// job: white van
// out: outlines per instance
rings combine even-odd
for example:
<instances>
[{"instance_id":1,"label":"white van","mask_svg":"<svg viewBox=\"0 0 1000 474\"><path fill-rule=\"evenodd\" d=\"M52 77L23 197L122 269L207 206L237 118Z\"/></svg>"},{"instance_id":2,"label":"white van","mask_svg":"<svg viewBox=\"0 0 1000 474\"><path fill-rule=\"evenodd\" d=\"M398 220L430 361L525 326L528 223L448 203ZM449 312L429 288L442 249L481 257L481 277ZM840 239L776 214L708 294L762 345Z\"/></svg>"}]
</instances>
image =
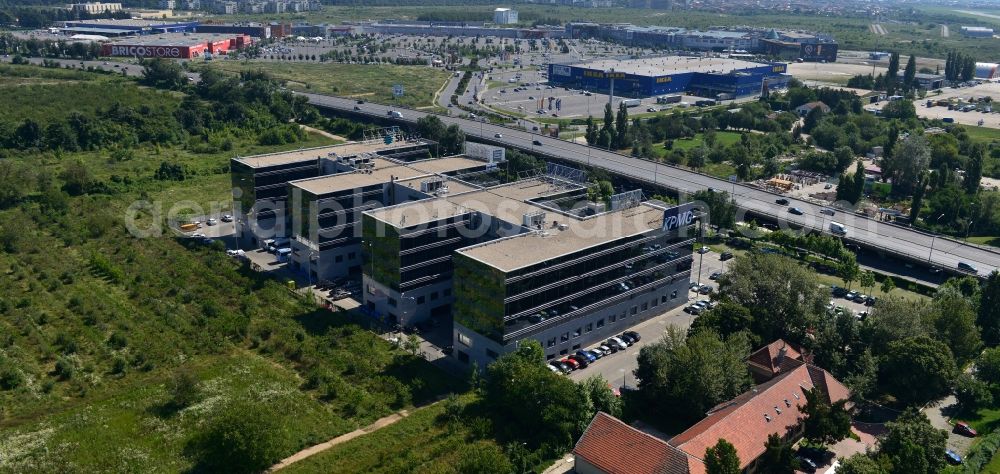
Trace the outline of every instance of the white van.
<instances>
[{"instance_id":1,"label":"white van","mask_svg":"<svg viewBox=\"0 0 1000 474\"><path fill-rule=\"evenodd\" d=\"M830 222L830 232L840 235L846 235L847 231L845 226L843 224L835 222Z\"/></svg>"}]
</instances>

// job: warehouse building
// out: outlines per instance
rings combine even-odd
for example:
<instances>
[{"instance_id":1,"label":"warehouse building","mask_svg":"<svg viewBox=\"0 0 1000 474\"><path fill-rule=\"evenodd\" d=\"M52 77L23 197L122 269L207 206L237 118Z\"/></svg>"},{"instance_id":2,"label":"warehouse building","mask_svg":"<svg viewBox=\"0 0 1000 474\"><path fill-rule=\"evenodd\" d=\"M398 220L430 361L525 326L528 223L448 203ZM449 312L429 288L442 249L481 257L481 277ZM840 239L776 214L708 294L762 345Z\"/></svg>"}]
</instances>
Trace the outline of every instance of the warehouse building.
<instances>
[{"instance_id":1,"label":"warehouse building","mask_svg":"<svg viewBox=\"0 0 1000 474\"><path fill-rule=\"evenodd\" d=\"M495 8L494 13L493 22L498 25L513 24L518 23L518 11L508 8Z\"/></svg>"},{"instance_id":2,"label":"warehouse building","mask_svg":"<svg viewBox=\"0 0 1000 474\"><path fill-rule=\"evenodd\" d=\"M781 63L763 63L727 58L665 56L639 59L620 60L608 59L576 64L549 64L549 83L565 87L607 92L613 88L614 95L634 97L647 97L671 93L684 93L711 98L728 99L760 95L764 87L771 89L785 88L790 77L786 73L787 64Z\"/></svg>"},{"instance_id":3,"label":"warehouse building","mask_svg":"<svg viewBox=\"0 0 1000 474\"><path fill-rule=\"evenodd\" d=\"M304 179L317 177L337 172L338 162L363 156L394 157L398 159L418 159L429 158L434 141L405 139L394 129L384 131L383 136L390 136L394 139L367 140L363 142L313 148L243 157L232 158L230 163L233 197L235 232L238 247L247 250L261 247L265 239L286 238L290 236L290 218L287 209L289 182Z\"/></svg>"},{"instance_id":4,"label":"warehouse building","mask_svg":"<svg viewBox=\"0 0 1000 474\"><path fill-rule=\"evenodd\" d=\"M154 57L161 58L192 59L223 54L240 49L251 44L251 37L244 35L225 35L176 33L151 36L142 36L103 44L100 53L104 56L148 58Z\"/></svg>"},{"instance_id":5,"label":"warehouse building","mask_svg":"<svg viewBox=\"0 0 1000 474\"><path fill-rule=\"evenodd\" d=\"M962 26L961 29L962 34L967 37L978 38L992 38L994 34L994 30L990 28L974 26Z\"/></svg>"},{"instance_id":6,"label":"warehouse building","mask_svg":"<svg viewBox=\"0 0 1000 474\"><path fill-rule=\"evenodd\" d=\"M211 23L203 23L198 25L196 29L197 33L230 34L236 34L245 35L256 38L267 39L272 36L271 26L267 24L252 22L246 22L242 23L225 24Z\"/></svg>"},{"instance_id":7,"label":"warehouse building","mask_svg":"<svg viewBox=\"0 0 1000 474\"><path fill-rule=\"evenodd\" d=\"M109 19L95 19L91 20L67 21L62 31L68 34L96 34L106 36L121 36L148 35L168 33L194 32L199 23L195 21L183 22L167 22L155 20L125 19L121 20Z\"/></svg>"}]
</instances>

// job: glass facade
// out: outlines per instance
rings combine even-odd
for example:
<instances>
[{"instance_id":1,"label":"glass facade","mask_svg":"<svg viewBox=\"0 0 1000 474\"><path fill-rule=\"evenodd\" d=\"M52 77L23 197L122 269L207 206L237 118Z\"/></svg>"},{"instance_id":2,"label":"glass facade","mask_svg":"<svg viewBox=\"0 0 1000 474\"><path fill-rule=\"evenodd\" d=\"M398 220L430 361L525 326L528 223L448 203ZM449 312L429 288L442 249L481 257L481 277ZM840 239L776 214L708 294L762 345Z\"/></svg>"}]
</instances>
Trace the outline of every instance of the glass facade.
<instances>
[{"instance_id":1,"label":"glass facade","mask_svg":"<svg viewBox=\"0 0 1000 474\"><path fill-rule=\"evenodd\" d=\"M363 271L376 281L399 292L400 282L400 240L397 229L378 220L369 215L363 215L362 219L363 239L362 251L363 257Z\"/></svg>"},{"instance_id":2,"label":"glass facade","mask_svg":"<svg viewBox=\"0 0 1000 474\"><path fill-rule=\"evenodd\" d=\"M691 269L693 237L677 237L677 232L664 233L658 229L644 234L619 239L504 274L491 266L460 254L456 256L455 275L456 300L454 313L456 321L502 344L513 339L519 339L574 318L590 314L619 300L671 283Z\"/></svg>"}]
</instances>

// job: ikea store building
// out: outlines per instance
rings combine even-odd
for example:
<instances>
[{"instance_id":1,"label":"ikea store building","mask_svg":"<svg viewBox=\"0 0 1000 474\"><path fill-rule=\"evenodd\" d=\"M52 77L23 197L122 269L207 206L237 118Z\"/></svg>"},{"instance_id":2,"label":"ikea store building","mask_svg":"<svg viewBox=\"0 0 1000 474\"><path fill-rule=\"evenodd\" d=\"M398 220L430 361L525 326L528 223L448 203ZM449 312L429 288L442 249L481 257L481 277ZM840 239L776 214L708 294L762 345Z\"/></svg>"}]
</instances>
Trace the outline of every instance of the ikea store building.
<instances>
[{"instance_id":1,"label":"ikea store building","mask_svg":"<svg viewBox=\"0 0 1000 474\"><path fill-rule=\"evenodd\" d=\"M623 60L606 59L576 64L549 64L549 84L567 87L608 93L613 78L615 96L646 97L668 94L687 94L718 99L759 96L764 87L774 90L787 87L789 77L786 63L767 63L731 58L665 56Z\"/></svg>"}]
</instances>

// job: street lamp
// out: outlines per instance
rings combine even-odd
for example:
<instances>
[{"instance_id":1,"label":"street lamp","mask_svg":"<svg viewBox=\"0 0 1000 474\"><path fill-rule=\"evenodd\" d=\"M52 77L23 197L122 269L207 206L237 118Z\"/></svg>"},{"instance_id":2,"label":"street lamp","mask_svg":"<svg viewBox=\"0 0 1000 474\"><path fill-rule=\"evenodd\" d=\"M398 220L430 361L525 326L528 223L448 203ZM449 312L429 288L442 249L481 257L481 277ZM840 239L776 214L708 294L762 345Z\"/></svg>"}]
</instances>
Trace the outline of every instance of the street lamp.
<instances>
[{"instance_id":1,"label":"street lamp","mask_svg":"<svg viewBox=\"0 0 1000 474\"><path fill-rule=\"evenodd\" d=\"M932 235L932 241L929 253L928 260L928 264L931 264L931 260L933 252L935 242L937 234L935 233L933 234ZM937 217L933 222L936 224L945 214L943 213Z\"/></svg>"}]
</instances>

